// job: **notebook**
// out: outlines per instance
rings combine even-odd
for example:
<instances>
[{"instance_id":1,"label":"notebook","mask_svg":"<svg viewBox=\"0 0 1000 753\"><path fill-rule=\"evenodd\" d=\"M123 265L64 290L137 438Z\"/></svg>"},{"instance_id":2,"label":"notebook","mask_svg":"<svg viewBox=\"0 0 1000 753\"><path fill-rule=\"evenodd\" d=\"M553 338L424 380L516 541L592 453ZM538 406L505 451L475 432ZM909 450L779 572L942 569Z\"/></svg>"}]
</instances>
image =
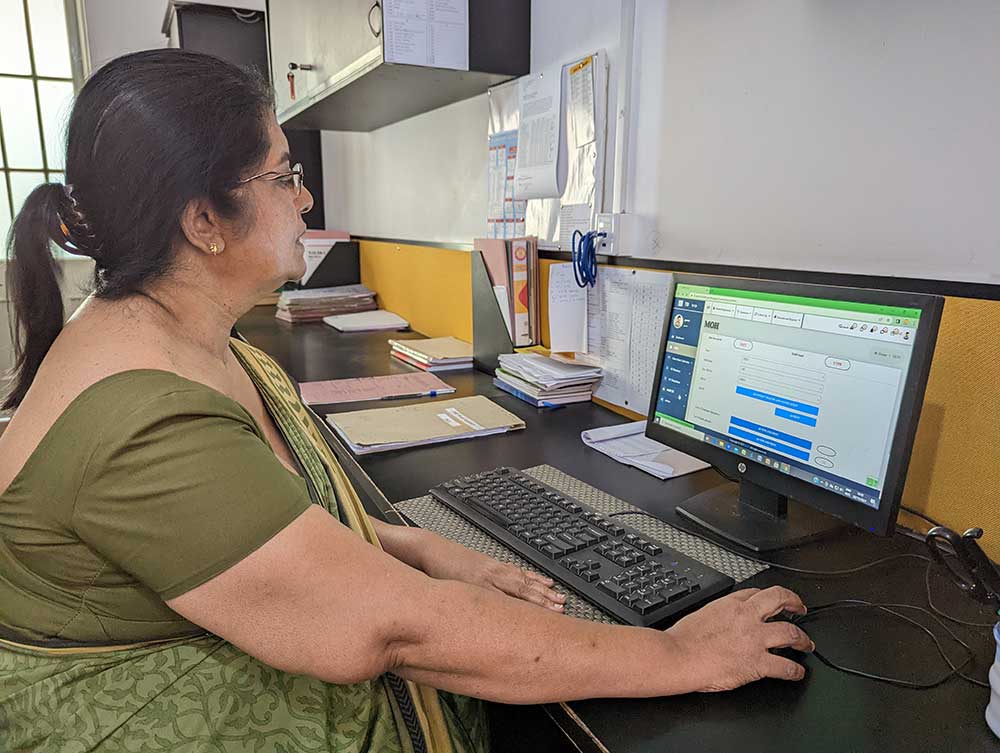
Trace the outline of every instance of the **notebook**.
<instances>
[{"instance_id":1,"label":"notebook","mask_svg":"<svg viewBox=\"0 0 1000 753\"><path fill-rule=\"evenodd\" d=\"M399 330L408 328L409 324L406 320L387 310L378 309L371 311L348 314L329 316L323 318L323 322L342 332L355 332L389 330Z\"/></svg>"},{"instance_id":2,"label":"notebook","mask_svg":"<svg viewBox=\"0 0 1000 753\"><path fill-rule=\"evenodd\" d=\"M462 439L498 434L525 428L525 424L521 419L485 397L476 396L387 408L379 408L327 415L326 420L356 455L362 455Z\"/></svg>"}]
</instances>

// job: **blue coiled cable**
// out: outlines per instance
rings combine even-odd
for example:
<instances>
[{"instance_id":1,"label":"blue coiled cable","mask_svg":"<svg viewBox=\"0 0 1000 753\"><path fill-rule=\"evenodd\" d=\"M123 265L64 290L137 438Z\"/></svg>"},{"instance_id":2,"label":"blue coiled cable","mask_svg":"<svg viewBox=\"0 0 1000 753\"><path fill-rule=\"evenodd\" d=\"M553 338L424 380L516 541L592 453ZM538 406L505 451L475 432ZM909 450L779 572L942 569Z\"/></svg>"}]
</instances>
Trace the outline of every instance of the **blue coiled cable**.
<instances>
[{"instance_id":1,"label":"blue coiled cable","mask_svg":"<svg viewBox=\"0 0 1000 753\"><path fill-rule=\"evenodd\" d=\"M592 287L596 284L597 270L597 239L606 237L606 232L589 231L584 233L577 229L572 236L572 260L575 278L579 287Z\"/></svg>"}]
</instances>

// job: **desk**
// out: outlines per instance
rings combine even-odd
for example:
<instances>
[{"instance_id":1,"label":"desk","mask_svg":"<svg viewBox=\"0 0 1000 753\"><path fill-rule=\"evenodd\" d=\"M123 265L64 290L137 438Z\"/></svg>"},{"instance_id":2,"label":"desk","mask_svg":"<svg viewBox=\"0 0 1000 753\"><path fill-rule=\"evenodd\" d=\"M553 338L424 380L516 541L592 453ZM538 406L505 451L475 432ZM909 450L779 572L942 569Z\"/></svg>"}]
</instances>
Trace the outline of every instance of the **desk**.
<instances>
[{"instance_id":1,"label":"desk","mask_svg":"<svg viewBox=\"0 0 1000 753\"><path fill-rule=\"evenodd\" d=\"M955 679L926 692L903 689L834 672L809 657L807 678L797 685L765 680L729 693L640 700L594 700L545 707L582 750L636 753L642 751L828 753L911 753L946 750L950 753L983 753L1000 748L983 719L989 691ZM547 463L671 522L676 519L672 507L689 496L724 482L713 469L665 482L619 464L584 445L578 437L583 429L620 423L626 420L594 404L577 404L553 412L539 411L494 387L489 376L472 370L438 374L457 389L454 396L484 394L526 421L526 431L354 459L326 432L370 509L392 515L385 504L423 495L428 488L453 477L503 465L526 467ZM344 335L322 324L288 325L273 318L273 307L258 307L240 321L237 328L248 341L273 356L294 378L303 381L394 373L411 369L389 356L388 337L420 337L416 334L357 333ZM942 675L944 667L929 638L885 616L852 610L828 615L806 627L822 651L833 661L877 673L923 680ZM760 588L779 583L797 591L808 605L849 598L925 605L923 564L903 560L848 578L809 578L769 569L743 584ZM901 536L882 540L853 529L840 537L776 555L774 561L805 568L828 569L851 567L895 553L923 551L918 544ZM936 604L956 617L988 623L989 612L971 603L937 575L932 578ZM983 680L995 648L989 629L974 633L958 626L955 631L976 650L976 665L969 671ZM317 408L319 413L386 406L378 402Z\"/></svg>"}]
</instances>

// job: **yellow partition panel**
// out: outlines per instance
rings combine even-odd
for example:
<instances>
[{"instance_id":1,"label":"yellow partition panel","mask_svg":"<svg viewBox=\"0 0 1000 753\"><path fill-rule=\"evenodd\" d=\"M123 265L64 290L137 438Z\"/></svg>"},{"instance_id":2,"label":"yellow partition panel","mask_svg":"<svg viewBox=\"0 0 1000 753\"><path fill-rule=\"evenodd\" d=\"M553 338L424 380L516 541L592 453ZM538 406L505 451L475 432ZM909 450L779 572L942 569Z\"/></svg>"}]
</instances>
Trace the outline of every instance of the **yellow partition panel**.
<instances>
[{"instance_id":1,"label":"yellow partition panel","mask_svg":"<svg viewBox=\"0 0 1000 753\"><path fill-rule=\"evenodd\" d=\"M471 255L468 251L444 249L435 247L371 241L360 241L361 282L377 293L379 306L395 313L408 320L412 328L430 337L452 336L472 343Z\"/></svg>"},{"instance_id":2,"label":"yellow partition panel","mask_svg":"<svg viewBox=\"0 0 1000 753\"><path fill-rule=\"evenodd\" d=\"M981 545L993 560L1000 559L1000 387L1000 302L950 297L946 301L903 498L905 505L921 511L960 531L976 525L986 531Z\"/></svg>"}]
</instances>

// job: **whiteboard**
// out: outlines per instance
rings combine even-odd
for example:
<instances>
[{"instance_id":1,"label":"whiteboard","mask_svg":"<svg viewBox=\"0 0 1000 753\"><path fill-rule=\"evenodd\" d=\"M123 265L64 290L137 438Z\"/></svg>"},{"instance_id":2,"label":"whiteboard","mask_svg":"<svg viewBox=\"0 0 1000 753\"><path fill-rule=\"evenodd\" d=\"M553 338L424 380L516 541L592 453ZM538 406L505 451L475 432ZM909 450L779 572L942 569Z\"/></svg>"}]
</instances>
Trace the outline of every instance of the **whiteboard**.
<instances>
[{"instance_id":1,"label":"whiteboard","mask_svg":"<svg viewBox=\"0 0 1000 753\"><path fill-rule=\"evenodd\" d=\"M852 2L805 0L637 0L633 89L633 158L629 160L630 211L652 217L657 230L646 248L626 249L632 255L679 261L1000 284L1000 4L994 0L859 0Z\"/></svg>"}]
</instances>

